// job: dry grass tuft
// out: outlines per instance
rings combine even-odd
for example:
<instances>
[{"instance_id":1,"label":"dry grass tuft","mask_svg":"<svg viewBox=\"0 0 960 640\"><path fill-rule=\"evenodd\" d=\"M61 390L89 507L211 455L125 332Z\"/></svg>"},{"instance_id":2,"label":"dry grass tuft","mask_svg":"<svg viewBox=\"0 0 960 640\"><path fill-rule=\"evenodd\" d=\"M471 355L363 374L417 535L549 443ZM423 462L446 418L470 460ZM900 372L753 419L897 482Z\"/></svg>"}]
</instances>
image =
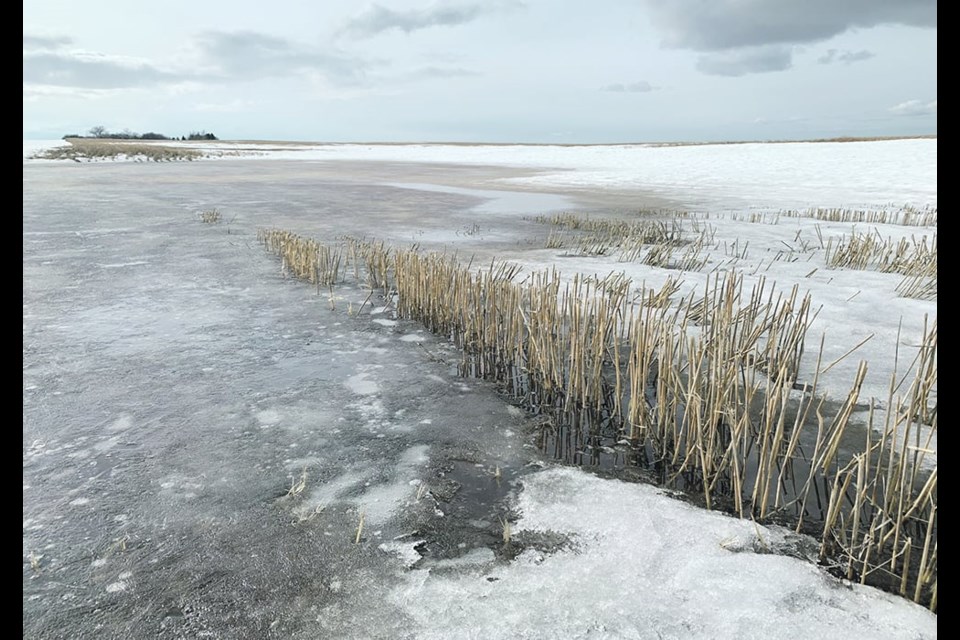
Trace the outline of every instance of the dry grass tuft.
<instances>
[{"instance_id":1,"label":"dry grass tuft","mask_svg":"<svg viewBox=\"0 0 960 640\"><path fill-rule=\"evenodd\" d=\"M198 214L201 222L209 224L219 224L222 220L222 214L218 209L214 208L214 209L202 211Z\"/></svg>"},{"instance_id":2,"label":"dry grass tuft","mask_svg":"<svg viewBox=\"0 0 960 640\"><path fill-rule=\"evenodd\" d=\"M306 487L307 481L307 472L305 467L298 478L291 477L291 485L286 495L288 497L296 497L302 494Z\"/></svg>"},{"instance_id":3,"label":"dry grass tuft","mask_svg":"<svg viewBox=\"0 0 960 640\"><path fill-rule=\"evenodd\" d=\"M173 161L190 161L201 158L204 154L196 150L137 141L88 139L70 138L68 146L57 147L43 151L34 157L45 159L54 159L73 160L77 162L94 160L127 159L158 162Z\"/></svg>"},{"instance_id":4,"label":"dry grass tuft","mask_svg":"<svg viewBox=\"0 0 960 640\"><path fill-rule=\"evenodd\" d=\"M512 538L512 529L511 524L508 519L502 518L498 518L500 522L502 530L501 535L504 546L508 546L511 542Z\"/></svg>"},{"instance_id":5,"label":"dry grass tuft","mask_svg":"<svg viewBox=\"0 0 960 640\"><path fill-rule=\"evenodd\" d=\"M886 273L897 273L905 275L896 290L903 297L930 300L937 300L938 246L936 231L930 236L903 238L897 241L882 237L875 231L871 233L853 233L849 238L841 237L835 247L832 238L828 241L825 251L825 260L828 268L871 269Z\"/></svg>"},{"instance_id":6,"label":"dry grass tuft","mask_svg":"<svg viewBox=\"0 0 960 640\"><path fill-rule=\"evenodd\" d=\"M41 562L44 556L34 551L30 551L28 555L28 559L30 566L31 570L35 573L39 573L41 568Z\"/></svg>"},{"instance_id":7,"label":"dry grass tuft","mask_svg":"<svg viewBox=\"0 0 960 640\"><path fill-rule=\"evenodd\" d=\"M918 237L902 238L898 241L881 237L877 231L871 233L853 233L849 238L841 237L835 247L832 238L828 241L826 249L826 263L829 268L872 269L887 273L894 272L909 276L920 275L928 275L931 271L935 273L937 265L937 235L935 231L930 237L925 235Z\"/></svg>"}]
</instances>

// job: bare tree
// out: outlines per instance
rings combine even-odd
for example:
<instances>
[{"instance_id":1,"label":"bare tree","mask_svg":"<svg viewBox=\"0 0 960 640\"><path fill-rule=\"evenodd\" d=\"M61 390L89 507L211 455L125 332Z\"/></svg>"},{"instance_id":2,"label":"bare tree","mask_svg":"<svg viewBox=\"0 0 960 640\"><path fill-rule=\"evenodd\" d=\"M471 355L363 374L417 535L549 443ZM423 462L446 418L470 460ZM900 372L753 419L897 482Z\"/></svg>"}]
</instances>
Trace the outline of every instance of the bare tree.
<instances>
[{"instance_id":1,"label":"bare tree","mask_svg":"<svg viewBox=\"0 0 960 640\"><path fill-rule=\"evenodd\" d=\"M106 127L102 126L94 126L88 131L92 136L98 138L106 137L107 133Z\"/></svg>"}]
</instances>

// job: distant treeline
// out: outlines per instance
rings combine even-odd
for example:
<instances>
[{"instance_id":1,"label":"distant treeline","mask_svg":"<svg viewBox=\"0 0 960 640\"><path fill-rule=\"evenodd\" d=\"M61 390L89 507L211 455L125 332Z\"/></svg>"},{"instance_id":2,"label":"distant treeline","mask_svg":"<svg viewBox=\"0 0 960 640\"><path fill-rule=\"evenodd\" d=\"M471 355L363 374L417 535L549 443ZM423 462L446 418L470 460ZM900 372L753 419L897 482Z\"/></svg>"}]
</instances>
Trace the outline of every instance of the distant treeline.
<instances>
[{"instance_id":1,"label":"distant treeline","mask_svg":"<svg viewBox=\"0 0 960 640\"><path fill-rule=\"evenodd\" d=\"M63 136L63 139L72 138L118 139L125 140L219 140L214 134L203 131L190 133L186 136L176 137L169 137L163 134L152 132L140 134L127 130L120 132L110 132L105 127L97 126L92 128L88 131L88 135L76 134L68 134Z\"/></svg>"}]
</instances>

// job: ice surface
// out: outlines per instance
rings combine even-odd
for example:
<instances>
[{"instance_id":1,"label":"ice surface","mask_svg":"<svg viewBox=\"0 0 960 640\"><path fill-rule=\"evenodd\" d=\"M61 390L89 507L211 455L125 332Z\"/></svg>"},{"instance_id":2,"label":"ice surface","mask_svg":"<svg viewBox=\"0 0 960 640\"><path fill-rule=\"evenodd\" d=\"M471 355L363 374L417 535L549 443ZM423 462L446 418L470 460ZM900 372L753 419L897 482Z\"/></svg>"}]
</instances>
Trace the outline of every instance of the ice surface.
<instances>
[{"instance_id":1,"label":"ice surface","mask_svg":"<svg viewBox=\"0 0 960 640\"><path fill-rule=\"evenodd\" d=\"M407 447L386 466L366 459L322 469L305 447L291 449L285 465L274 472L281 492L307 468L306 486L290 511L298 519L337 505L365 514L370 550L400 561L400 573L388 582L370 572L369 585L349 572L328 576L331 592L350 594L342 609L365 616L365 626L335 628L340 637L365 637L384 628L397 638L399 622L412 638L935 638L937 616L901 598L833 579L807 560L756 552L785 544L785 533L689 506L651 487L598 478L579 470L553 468L526 474L519 492L512 538L526 549L510 563L498 559L490 548L466 549L461 557L417 564L419 537L380 541L374 529L408 511L428 458L426 445ZM489 184L490 190L402 183L406 188L438 190L490 199L472 211L484 213L484 234L500 214L517 223L516 209L495 205L505 189L635 192L660 196L687 208L715 213L829 206L878 208L937 205L937 140L758 145L553 147L549 146L358 145L292 146L257 158L461 163L523 167L537 173ZM796 286L811 293L817 314L800 379L810 379L816 365L813 345L825 336L822 369L870 335L871 339L822 377L819 385L835 399L845 396L859 359L868 360L871 369L861 396L884 399L896 357L902 366L915 355L925 316L936 318L937 303L897 297L898 274L827 269L818 238L848 236L855 226L784 217L754 224L727 216L705 219L717 229L703 272L681 272L603 258L561 256L554 250L523 248L508 256L529 271L557 265L563 274L624 272L638 284L660 287L671 276L683 282L678 297L704 291L708 272L736 269L745 274L747 288L764 277L781 292ZM229 326L238 320L229 304L198 317L178 313L153 291L120 304L109 300L51 318L48 330L72 342L103 347L110 356L144 358L170 337L190 336L202 354L214 348L205 338L211 326ZM325 392L345 394L334 410L359 418L358 448L393 428L447 424L443 417L397 420L389 396L390 380L373 366L343 364ZM79 457L118 452L139 420L115 410L96 425L113 436L91 440L75 451L55 438L28 441L25 418L24 464L62 453ZM312 427L337 436L333 415L301 420L268 385L250 418L259 438L286 438ZM165 510L204 499L220 486L195 471L163 472L156 495ZM345 360L366 358L433 337L404 325L392 336L394 319L381 318L373 325L390 337L376 347L351 345L330 353ZM856 231L876 231L886 237L931 236L935 229L887 225L855 225ZM99 492L71 497L72 513L91 511L105 501ZM103 590L118 594L137 590L129 574L104 581ZM66 238L129 230L124 219L109 228L62 232ZM473 389L432 373L424 375L438 394L446 388ZM145 262L114 259L98 262L100 270L139 267ZM292 348L273 367L289 375L297 361ZM749 246L748 256L733 261L725 252L734 242ZM434 241L463 240L461 229L439 230ZM24 245L58 232L45 230L24 231ZM24 514L24 532L50 526ZM24 158L37 150L63 141L24 145ZM285 376L275 384L285 394L291 382ZM321 447L323 438L314 434L308 446ZM528 200L523 207L547 202Z\"/></svg>"}]
</instances>

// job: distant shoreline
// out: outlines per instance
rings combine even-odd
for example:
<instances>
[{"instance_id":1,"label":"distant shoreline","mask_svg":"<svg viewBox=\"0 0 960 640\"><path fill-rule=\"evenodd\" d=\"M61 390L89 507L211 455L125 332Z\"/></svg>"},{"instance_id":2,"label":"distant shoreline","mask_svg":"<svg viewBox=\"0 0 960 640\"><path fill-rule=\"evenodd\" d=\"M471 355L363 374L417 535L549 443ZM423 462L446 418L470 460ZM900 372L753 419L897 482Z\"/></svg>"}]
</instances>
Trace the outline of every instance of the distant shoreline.
<instances>
[{"instance_id":1,"label":"distant shoreline","mask_svg":"<svg viewBox=\"0 0 960 640\"><path fill-rule=\"evenodd\" d=\"M256 144L291 144L314 145L366 145L389 146L423 145L450 146L545 146L558 147L639 146L658 147L757 144L822 143L884 141L920 139L937 139L937 134L886 136L859 137L847 136L832 138L802 139L796 140L751 140L729 141L675 142L654 141L638 142L563 143L543 142L470 142L416 141L394 142L374 141L326 142L304 141L256 140L245 139L231 140L222 140L218 142L226 142Z\"/></svg>"},{"instance_id":2,"label":"distant shoreline","mask_svg":"<svg viewBox=\"0 0 960 640\"><path fill-rule=\"evenodd\" d=\"M318 141L263 139L230 139L181 141L177 140L147 140L97 139L98 142L115 143L121 144L131 142L147 144L198 143L206 145L229 144L268 144L318 146L372 145L377 146L404 146L419 145L484 147L511 146L574 147L624 147L631 146L664 147L756 144L836 143L886 141L921 139L937 139L939 134L879 136L842 136L830 138L755 140L703 141L671 142L661 141L606 142L586 143L532 142L481 142L459 141L378 141L363 140L351 141ZM73 140L90 140L87 138L60 138L67 143Z\"/></svg>"}]
</instances>

